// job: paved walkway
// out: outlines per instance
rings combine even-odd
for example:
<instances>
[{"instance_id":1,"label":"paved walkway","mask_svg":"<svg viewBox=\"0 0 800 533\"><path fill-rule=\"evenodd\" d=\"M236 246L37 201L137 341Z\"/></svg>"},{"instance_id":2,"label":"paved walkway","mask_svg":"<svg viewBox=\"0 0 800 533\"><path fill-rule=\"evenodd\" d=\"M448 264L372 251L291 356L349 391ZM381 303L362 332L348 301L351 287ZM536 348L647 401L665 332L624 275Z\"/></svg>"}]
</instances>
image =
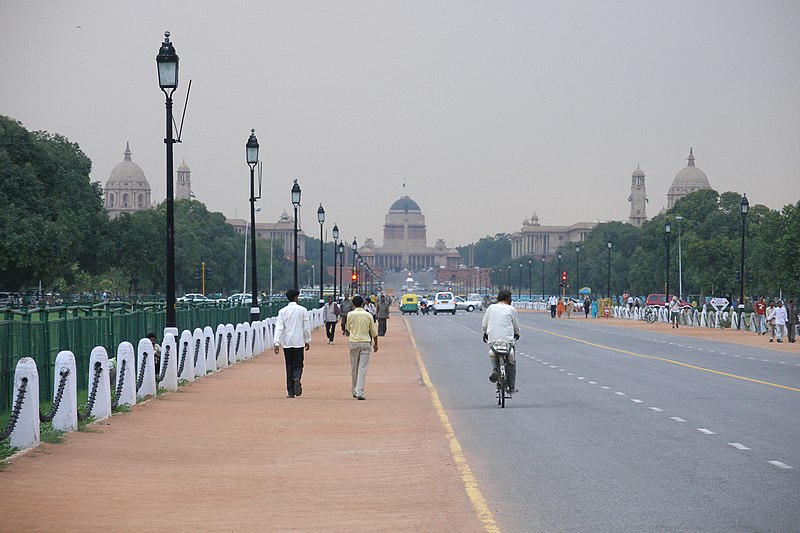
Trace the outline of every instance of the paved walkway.
<instances>
[{"instance_id":1,"label":"paved walkway","mask_svg":"<svg viewBox=\"0 0 800 533\"><path fill-rule=\"evenodd\" d=\"M269 352L142 404L93 426L89 431L68 434L62 444L46 444L18 457L0 471L0 531L54 530L65 531L91 530L142 531L169 530L282 531L482 531L492 515L479 518L470 500L477 489L472 487L453 436L447 434L429 388L425 386L405 320L395 315L389 322L389 333L380 339L379 353L372 355L364 402L351 397L349 358L346 339L339 336L335 345L327 345L322 328L314 332L312 348L307 354L302 398L286 399L283 357Z\"/></svg>"}]
</instances>

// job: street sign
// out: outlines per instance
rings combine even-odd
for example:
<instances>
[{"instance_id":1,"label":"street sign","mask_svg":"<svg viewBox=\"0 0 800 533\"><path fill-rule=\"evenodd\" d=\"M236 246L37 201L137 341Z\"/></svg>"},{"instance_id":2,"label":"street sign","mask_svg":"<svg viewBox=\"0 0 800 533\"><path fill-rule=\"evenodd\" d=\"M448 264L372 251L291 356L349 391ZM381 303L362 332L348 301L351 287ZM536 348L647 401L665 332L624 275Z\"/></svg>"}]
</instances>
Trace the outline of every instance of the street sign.
<instances>
[{"instance_id":1,"label":"street sign","mask_svg":"<svg viewBox=\"0 0 800 533\"><path fill-rule=\"evenodd\" d=\"M729 303L729 299L722 297L715 297L710 300L710 304L716 311L723 310L728 307Z\"/></svg>"}]
</instances>

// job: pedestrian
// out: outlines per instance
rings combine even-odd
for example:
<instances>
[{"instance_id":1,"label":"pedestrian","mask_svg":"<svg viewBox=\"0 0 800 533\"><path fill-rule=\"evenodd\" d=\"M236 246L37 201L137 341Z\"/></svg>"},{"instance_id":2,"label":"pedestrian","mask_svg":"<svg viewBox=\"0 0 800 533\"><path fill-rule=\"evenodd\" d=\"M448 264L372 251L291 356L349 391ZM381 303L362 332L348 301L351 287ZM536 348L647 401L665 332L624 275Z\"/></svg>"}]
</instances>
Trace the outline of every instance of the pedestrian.
<instances>
[{"instance_id":1,"label":"pedestrian","mask_svg":"<svg viewBox=\"0 0 800 533\"><path fill-rule=\"evenodd\" d=\"M627 298L627 302L628 310L631 311L633 310L634 304L634 297L629 295Z\"/></svg>"},{"instance_id":2,"label":"pedestrian","mask_svg":"<svg viewBox=\"0 0 800 533\"><path fill-rule=\"evenodd\" d=\"M147 333L145 337L151 341L153 348L153 354L154 364L156 379L160 376L160 369L161 349L157 341L156 334L151 332Z\"/></svg>"},{"instance_id":3,"label":"pedestrian","mask_svg":"<svg viewBox=\"0 0 800 533\"><path fill-rule=\"evenodd\" d=\"M571 298L568 298L566 303L565 308L567 319L571 319L572 317L572 313L574 310L574 304Z\"/></svg>"},{"instance_id":4,"label":"pedestrian","mask_svg":"<svg viewBox=\"0 0 800 533\"><path fill-rule=\"evenodd\" d=\"M774 323L770 340L772 343L772 335L776 335L778 343L782 343L783 331L787 321L787 313L786 308L783 307L783 302L779 300L776 305L772 310L771 314L767 318L768 322L772 321Z\"/></svg>"},{"instance_id":5,"label":"pedestrian","mask_svg":"<svg viewBox=\"0 0 800 533\"><path fill-rule=\"evenodd\" d=\"M551 295L548 300L548 304L550 309L551 318L555 318L557 313L557 305L558 301L555 295Z\"/></svg>"},{"instance_id":6,"label":"pedestrian","mask_svg":"<svg viewBox=\"0 0 800 533\"><path fill-rule=\"evenodd\" d=\"M360 295L356 295L352 301L354 308L348 314L348 329L350 333L350 354L352 386L352 396L360 401L365 399L364 390L370 355L370 349L374 352L378 352L378 332L372 316L363 308L364 300Z\"/></svg>"},{"instance_id":7,"label":"pedestrian","mask_svg":"<svg viewBox=\"0 0 800 533\"><path fill-rule=\"evenodd\" d=\"M336 327L340 313L340 308L333 300L333 296L328 296L326 304L324 305L322 314L329 346L334 343L334 339Z\"/></svg>"},{"instance_id":8,"label":"pedestrian","mask_svg":"<svg viewBox=\"0 0 800 533\"><path fill-rule=\"evenodd\" d=\"M558 318L560 319L565 310L565 305L562 298L558 298L557 301L556 313Z\"/></svg>"},{"instance_id":9,"label":"pedestrian","mask_svg":"<svg viewBox=\"0 0 800 533\"><path fill-rule=\"evenodd\" d=\"M373 320L377 322L377 310L376 306L374 302L374 297L369 296L366 298L366 302L364 306L365 310L373 317Z\"/></svg>"},{"instance_id":10,"label":"pedestrian","mask_svg":"<svg viewBox=\"0 0 800 533\"><path fill-rule=\"evenodd\" d=\"M299 306L297 302L300 292L296 289L288 289L285 296L290 303L279 311L276 321L274 337L274 353L278 355L280 347L283 347L284 353L286 370L287 398L293 398L297 396L301 396L303 391L301 381L304 364L304 352L310 350L311 330L308 312L304 307Z\"/></svg>"},{"instance_id":11,"label":"pedestrian","mask_svg":"<svg viewBox=\"0 0 800 533\"><path fill-rule=\"evenodd\" d=\"M670 320L672 324L672 328L674 329L679 327L678 320L680 312L680 303L677 297L673 296L669 304L669 312Z\"/></svg>"},{"instance_id":12,"label":"pedestrian","mask_svg":"<svg viewBox=\"0 0 800 533\"><path fill-rule=\"evenodd\" d=\"M774 342L776 321L774 315L775 309L776 309L774 301L770 300L767 306L766 313L766 322L767 328L769 335L769 342Z\"/></svg>"},{"instance_id":13,"label":"pedestrian","mask_svg":"<svg viewBox=\"0 0 800 533\"><path fill-rule=\"evenodd\" d=\"M385 336L387 329L387 321L389 317L390 308L389 304L386 300L384 295L381 295L377 307L377 322L378 336Z\"/></svg>"},{"instance_id":14,"label":"pedestrian","mask_svg":"<svg viewBox=\"0 0 800 533\"><path fill-rule=\"evenodd\" d=\"M346 325L348 313L353 309L352 303L349 297L349 295L345 295L344 299L341 304L340 309L341 327L342 333L345 337L349 334L347 330L347 325Z\"/></svg>"},{"instance_id":15,"label":"pedestrian","mask_svg":"<svg viewBox=\"0 0 800 533\"><path fill-rule=\"evenodd\" d=\"M641 305L641 301L639 297L638 296L634 298L634 307L637 312L639 310Z\"/></svg>"},{"instance_id":16,"label":"pedestrian","mask_svg":"<svg viewBox=\"0 0 800 533\"><path fill-rule=\"evenodd\" d=\"M755 309L757 321L756 328L756 334L765 335L767 331L766 326L766 303L763 296L761 296L755 305Z\"/></svg>"},{"instance_id":17,"label":"pedestrian","mask_svg":"<svg viewBox=\"0 0 800 533\"><path fill-rule=\"evenodd\" d=\"M583 305L585 317L586 318L588 319L588 316L591 309L591 302L588 296L584 299Z\"/></svg>"},{"instance_id":18,"label":"pedestrian","mask_svg":"<svg viewBox=\"0 0 800 533\"><path fill-rule=\"evenodd\" d=\"M591 306L592 312L592 318L596 318L599 311L598 307L598 303L596 299L595 300L593 297Z\"/></svg>"},{"instance_id":19,"label":"pedestrian","mask_svg":"<svg viewBox=\"0 0 800 533\"><path fill-rule=\"evenodd\" d=\"M788 305L786 306L787 318L787 332L788 342L792 343L796 342L796 330L798 322L798 310L796 305L794 299L790 299Z\"/></svg>"}]
</instances>

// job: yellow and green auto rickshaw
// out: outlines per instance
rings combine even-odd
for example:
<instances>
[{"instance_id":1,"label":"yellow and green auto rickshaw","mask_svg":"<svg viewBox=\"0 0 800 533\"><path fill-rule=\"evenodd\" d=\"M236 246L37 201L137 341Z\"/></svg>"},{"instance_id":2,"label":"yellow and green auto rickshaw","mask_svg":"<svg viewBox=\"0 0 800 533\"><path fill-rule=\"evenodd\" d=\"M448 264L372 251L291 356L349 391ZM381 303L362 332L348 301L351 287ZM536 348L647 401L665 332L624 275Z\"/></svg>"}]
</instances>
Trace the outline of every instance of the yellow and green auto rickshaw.
<instances>
[{"instance_id":1,"label":"yellow and green auto rickshaw","mask_svg":"<svg viewBox=\"0 0 800 533\"><path fill-rule=\"evenodd\" d=\"M401 299L401 304L400 309L403 315L407 313L419 314L419 297L415 294L404 294Z\"/></svg>"}]
</instances>

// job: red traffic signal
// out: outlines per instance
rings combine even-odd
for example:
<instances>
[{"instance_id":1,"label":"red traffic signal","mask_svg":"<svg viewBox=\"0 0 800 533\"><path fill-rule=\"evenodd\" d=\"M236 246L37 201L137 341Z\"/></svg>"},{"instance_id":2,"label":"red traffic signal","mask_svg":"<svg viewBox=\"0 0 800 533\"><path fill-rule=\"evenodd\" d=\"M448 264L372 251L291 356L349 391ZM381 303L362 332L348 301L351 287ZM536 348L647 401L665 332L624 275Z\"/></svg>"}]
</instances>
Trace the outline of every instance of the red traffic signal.
<instances>
[{"instance_id":1,"label":"red traffic signal","mask_svg":"<svg viewBox=\"0 0 800 533\"><path fill-rule=\"evenodd\" d=\"M352 272L351 279L353 281L358 281L358 274L354 272L353 274Z\"/></svg>"},{"instance_id":2,"label":"red traffic signal","mask_svg":"<svg viewBox=\"0 0 800 533\"><path fill-rule=\"evenodd\" d=\"M561 280L562 282L566 282L568 279L568 275L566 270L561 272Z\"/></svg>"}]
</instances>

